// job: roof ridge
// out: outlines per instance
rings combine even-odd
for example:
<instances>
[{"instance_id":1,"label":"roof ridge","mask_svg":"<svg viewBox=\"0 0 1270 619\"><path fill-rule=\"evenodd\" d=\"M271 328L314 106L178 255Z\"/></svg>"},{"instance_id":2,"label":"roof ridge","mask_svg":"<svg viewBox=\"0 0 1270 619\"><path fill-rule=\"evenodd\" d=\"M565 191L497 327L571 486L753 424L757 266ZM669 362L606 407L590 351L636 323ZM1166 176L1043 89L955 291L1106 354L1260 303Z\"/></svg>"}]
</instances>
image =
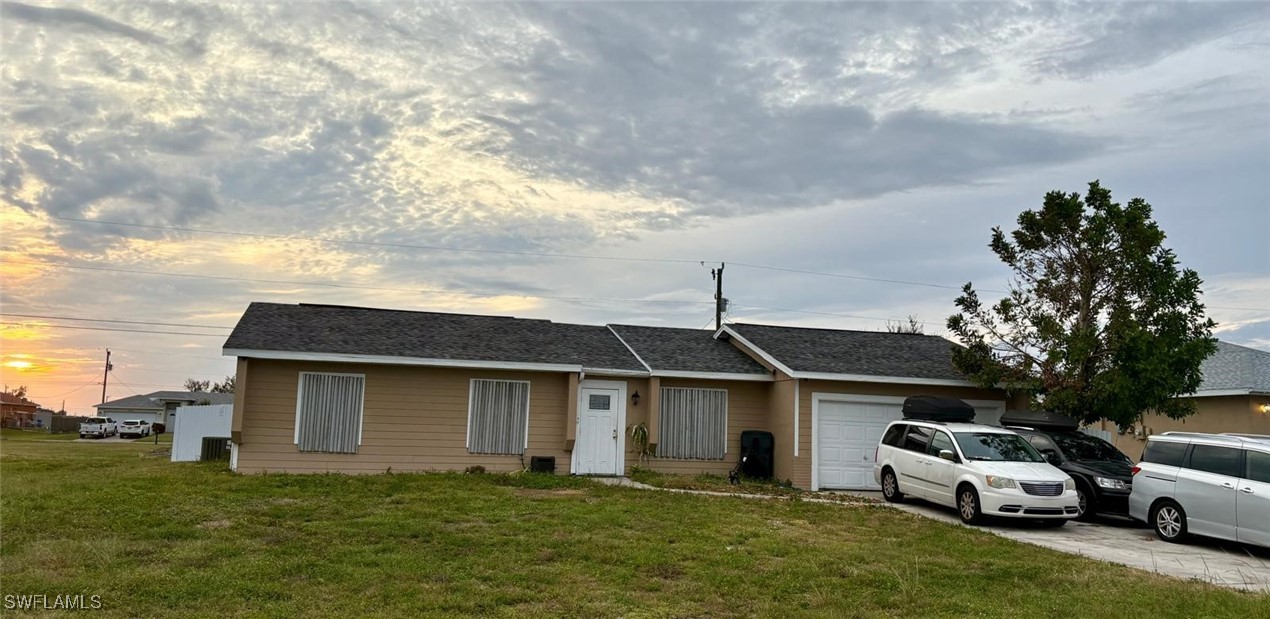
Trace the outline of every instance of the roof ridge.
<instances>
[{"instance_id":1,"label":"roof ridge","mask_svg":"<svg viewBox=\"0 0 1270 619\"><path fill-rule=\"evenodd\" d=\"M893 336L919 336L932 337L944 339L942 335L921 333L900 333L885 331L878 331L859 329L845 329L825 327L796 326L782 325L774 325L755 323L748 323L734 322L727 325L767 328L792 329L810 331L819 331L842 332Z\"/></svg>"}]
</instances>

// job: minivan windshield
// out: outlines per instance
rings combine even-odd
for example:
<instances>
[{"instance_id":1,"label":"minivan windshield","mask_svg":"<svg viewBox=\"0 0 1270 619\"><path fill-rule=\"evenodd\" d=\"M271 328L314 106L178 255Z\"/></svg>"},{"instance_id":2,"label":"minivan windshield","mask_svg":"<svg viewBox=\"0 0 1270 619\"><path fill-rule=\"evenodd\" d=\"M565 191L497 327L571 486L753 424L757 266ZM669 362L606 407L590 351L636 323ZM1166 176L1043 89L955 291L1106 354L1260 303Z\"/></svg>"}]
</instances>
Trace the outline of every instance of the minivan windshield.
<instances>
[{"instance_id":1,"label":"minivan windshield","mask_svg":"<svg viewBox=\"0 0 1270 619\"><path fill-rule=\"evenodd\" d=\"M1080 461L1096 461L1131 462L1130 459L1105 440L1079 433L1057 433L1050 436L1069 459Z\"/></svg>"},{"instance_id":2,"label":"minivan windshield","mask_svg":"<svg viewBox=\"0 0 1270 619\"><path fill-rule=\"evenodd\" d=\"M1015 434L993 433L960 432L953 435L967 460L1021 462L1044 462L1043 458L1025 439Z\"/></svg>"}]
</instances>

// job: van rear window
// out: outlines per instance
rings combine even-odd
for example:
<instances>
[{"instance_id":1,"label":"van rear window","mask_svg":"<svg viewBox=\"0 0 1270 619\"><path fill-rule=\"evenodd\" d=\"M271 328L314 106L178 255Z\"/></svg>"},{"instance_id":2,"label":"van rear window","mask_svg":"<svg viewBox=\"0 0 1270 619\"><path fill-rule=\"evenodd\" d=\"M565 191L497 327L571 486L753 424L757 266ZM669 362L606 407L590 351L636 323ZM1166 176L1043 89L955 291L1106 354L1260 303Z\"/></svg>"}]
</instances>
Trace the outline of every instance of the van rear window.
<instances>
[{"instance_id":1,"label":"van rear window","mask_svg":"<svg viewBox=\"0 0 1270 619\"><path fill-rule=\"evenodd\" d=\"M882 440L883 444L896 447L900 447L907 425L903 424L892 424L886 431Z\"/></svg>"},{"instance_id":2,"label":"van rear window","mask_svg":"<svg viewBox=\"0 0 1270 619\"><path fill-rule=\"evenodd\" d=\"M1171 466L1182 466L1187 447L1186 443L1159 441L1149 441L1142 456L1141 461Z\"/></svg>"}]
</instances>

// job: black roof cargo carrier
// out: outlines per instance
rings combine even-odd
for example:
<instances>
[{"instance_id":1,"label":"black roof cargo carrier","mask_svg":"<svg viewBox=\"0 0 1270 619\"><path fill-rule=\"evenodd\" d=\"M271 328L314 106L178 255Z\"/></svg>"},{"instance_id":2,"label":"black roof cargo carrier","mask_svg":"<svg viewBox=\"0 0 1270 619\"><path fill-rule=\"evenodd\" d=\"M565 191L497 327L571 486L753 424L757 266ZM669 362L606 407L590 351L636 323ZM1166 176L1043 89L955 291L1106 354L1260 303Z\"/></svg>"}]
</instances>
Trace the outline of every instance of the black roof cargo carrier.
<instances>
[{"instance_id":1,"label":"black roof cargo carrier","mask_svg":"<svg viewBox=\"0 0 1270 619\"><path fill-rule=\"evenodd\" d=\"M1013 426L1056 431L1075 431L1079 428L1079 424L1075 419L1058 413L1047 411L1011 410L1003 414L999 423L1003 426Z\"/></svg>"},{"instance_id":2,"label":"black roof cargo carrier","mask_svg":"<svg viewBox=\"0 0 1270 619\"><path fill-rule=\"evenodd\" d=\"M953 398L933 396L913 396L905 399L902 410L904 419L950 422L973 422L975 410L972 406L959 399Z\"/></svg>"}]
</instances>

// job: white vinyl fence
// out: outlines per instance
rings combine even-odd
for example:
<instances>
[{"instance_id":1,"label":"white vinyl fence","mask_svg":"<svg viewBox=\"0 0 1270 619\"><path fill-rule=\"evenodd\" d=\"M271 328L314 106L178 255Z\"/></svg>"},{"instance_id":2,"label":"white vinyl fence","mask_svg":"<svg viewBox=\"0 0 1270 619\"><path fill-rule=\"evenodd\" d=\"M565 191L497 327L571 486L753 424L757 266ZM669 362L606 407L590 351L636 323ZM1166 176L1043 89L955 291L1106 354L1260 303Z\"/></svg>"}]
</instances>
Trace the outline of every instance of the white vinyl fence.
<instances>
[{"instance_id":1,"label":"white vinyl fence","mask_svg":"<svg viewBox=\"0 0 1270 619\"><path fill-rule=\"evenodd\" d=\"M1110 443L1114 444L1114 433L1111 431L1103 430L1093 427L1087 426L1081 428L1080 431L1084 434L1098 438Z\"/></svg>"},{"instance_id":2,"label":"white vinyl fence","mask_svg":"<svg viewBox=\"0 0 1270 619\"><path fill-rule=\"evenodd\" d=\"M203 406L183 406L178 409L179 423L174 430L171 454L171 461L198 461L201 456L203 439L213 437L229 439L230 435L233 405L205 405Z\"/></svg>"}]
</instances>

